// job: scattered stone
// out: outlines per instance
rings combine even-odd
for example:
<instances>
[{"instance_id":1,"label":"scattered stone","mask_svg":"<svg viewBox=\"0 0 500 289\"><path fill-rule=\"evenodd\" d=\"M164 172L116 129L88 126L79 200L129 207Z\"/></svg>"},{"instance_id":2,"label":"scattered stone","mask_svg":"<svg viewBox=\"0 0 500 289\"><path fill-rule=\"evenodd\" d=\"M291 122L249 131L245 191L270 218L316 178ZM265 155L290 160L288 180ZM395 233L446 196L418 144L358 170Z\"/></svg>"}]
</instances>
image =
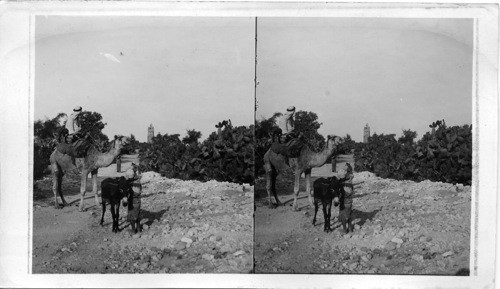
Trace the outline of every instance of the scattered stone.
<instances>
[{"instance_id":1,"label":"scattered stone","mask_svg":"<svg viewBox=\"0 0 500 289\"><path fill-rule=\"evenodd\" d=\"M182 240L181 241L187 244L190 244L194 241L190 238L184 237L180 239Z\"/></svg>"},{"instance_id":2,"label":"scattered stone","mask_svg":"<svg viewBox=\"0 0 500 289\"><path fill-rule=\"evenodd\" d=\"M214 255L205 253L205 254L202 255L202 259L210 261L215 259Z\"/></svg>"},{"instance_id":3,"label":"scattered stone","mask_svg":"<svg viewBox=\"0 0 500 289\"><path fill-rule=\"evenodd\" d=\"M354 227L355 230L360 230L361 227L359 226L361 225L355 224Z\"/></svg>"},{"instance_id":4,"label":"scattered stone","mask_svg":"<svg viewBox=\"0 0 500 289\"><path fill-rule=\"evenodd\" d=\"M397 246L396 243L390 242L389 242L385 245L385 249L389 250L390 251L395 250Z\"/></svg>"},{"instance_id":5,"label":"scattered stone","mask_svg":"<svg viewBox=\"0 0 500 289\"><path fill-rule=\"evenodd\" d=\"M235 256L238 256L246 253L244 252L246 251L240 250L232 254Z\"/></svg>"},{"instance_id":6,"label":"scattered stone","mask_svg":"<svg viewBox=\"0 0 500 289\"><path fill-rule=\"evenodd\" d=\"M236 260L232 259L228 260L228 263L233 267L238 267L238 262Z\"/></svg>"},{"instance_id":7,"label":"scattered stone","mask_svg":"<svg viewBox=\"0 0 500 289\"><path fill-rule=\"evenodd\" d=\"M455 254L451 251L449 251L442 254L443 257L447 257L452 255Z\"/></svg>"},{"instance_id":8,"label":"scattered stone","mask_svg":"<svg viewBox=\"0 0 500 289\"><path fill-rule=\"evenodd\" d=\"M150 227L146 224L143 224L142 227L144 230L148 230L149 228Z\"/></svg>"},{"instance_id":9,"label":"scattered stone","mask_svg":"<svg viewBox=\"0 0 500 289\"><path fill-rule=\"evenodd\" d=\"M391 242L398 244L402 244L403 242L403 240L399 238L395 237L396 238L391 239Z\"/></svg>"},{"instance_id":10,"label":"scattered stone","mask_svg":"<svg viewBox=\"0 0 500 289\"><path fill-rule=\"evenodd\" d=\"M181 241L178 241L175 245L174 249L175 248L177 250L184 250L186 247L186 243Z\"/></svg>"},{"instance_id":11,"label":"scattered stone","mask_svg":"<svg viewBox=\"0 0 500 289\"><path fill-rule=\"evenodd\" d=\"M412 257L412 259L416 261L421 262L425 259L424 258L422 255L417 254L413 254Z\"/></svg>"},{"instance_id":12,"label":"scattered stone","mask_svg":"<svg viewBox=\"0 0 500 289\"><path fill-rule=\"evenodd\" d=\"M141 271L142 270L146 270L148 268L150 263L148 262L144 262L146 263L142 263L140 266Z\"/></svg>"}]
</instances>

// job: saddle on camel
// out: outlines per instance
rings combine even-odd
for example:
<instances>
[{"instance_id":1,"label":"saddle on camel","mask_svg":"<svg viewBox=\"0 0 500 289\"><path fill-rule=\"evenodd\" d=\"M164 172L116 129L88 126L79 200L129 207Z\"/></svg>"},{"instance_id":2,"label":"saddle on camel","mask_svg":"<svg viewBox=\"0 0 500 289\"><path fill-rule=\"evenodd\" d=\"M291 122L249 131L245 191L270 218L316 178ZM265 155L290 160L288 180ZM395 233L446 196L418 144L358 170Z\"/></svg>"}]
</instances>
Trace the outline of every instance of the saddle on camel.
<instances>
[{"instance_id":1,"label":"saddle on camel","mask_svg":"<svg viewBox=\"0 0 500 289\"><path fill-rule=\"evenodd\" d=\"M287 110L277 121L278 128L273 132L272 137L272 141L271 150L276 153L283 155L288 158L295 158L299 156L302 148L304 144L302 140L302 133L297 134L295 130L294 116L295 110L295 106L289 106Z\"/></svg>"},{"instance_id":2,"label":"saddle on camel","mask_svg":"<svg viewBox=\"0 0 500 289\"><path fill-rule=\"evenodd\" d=\"M86 156L87 150L91 147L92 143L89 132L92 128L82 131L80 127L80 120L79 118L83 109L79 106L73 109L73 112L68 119L65 126L60 131L58 137L58 144L55 148L60 152L69 155L76 158L82 158Z\"/></svg>"}]
</instances>

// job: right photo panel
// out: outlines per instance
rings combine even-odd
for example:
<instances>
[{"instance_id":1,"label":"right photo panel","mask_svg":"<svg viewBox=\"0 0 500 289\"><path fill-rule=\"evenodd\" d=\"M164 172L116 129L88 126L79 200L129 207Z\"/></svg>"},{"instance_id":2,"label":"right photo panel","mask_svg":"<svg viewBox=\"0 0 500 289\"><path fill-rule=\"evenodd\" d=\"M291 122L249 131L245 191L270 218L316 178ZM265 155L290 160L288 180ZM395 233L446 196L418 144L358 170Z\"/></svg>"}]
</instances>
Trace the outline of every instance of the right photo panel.
<instances>
[{"instance_id":1,"label":"right photo panel","mask_svg":"<svg viewBox=\"0 0 500 289\"><path fill-rule=\"evenodd\" d=\"M417 275L469 275L471 246L472 122L473 45L473 19L438 18L257 18L256 28L255 202L254 273L378 274Z\"/></svg>"}]
</instances>

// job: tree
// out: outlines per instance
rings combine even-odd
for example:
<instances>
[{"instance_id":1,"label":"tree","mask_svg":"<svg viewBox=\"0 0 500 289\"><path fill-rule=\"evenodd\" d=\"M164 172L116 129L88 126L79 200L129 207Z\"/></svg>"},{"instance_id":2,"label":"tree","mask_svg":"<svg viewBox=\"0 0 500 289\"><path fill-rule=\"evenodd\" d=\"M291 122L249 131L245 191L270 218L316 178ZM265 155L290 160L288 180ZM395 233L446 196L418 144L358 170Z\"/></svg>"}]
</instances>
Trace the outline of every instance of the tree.
<instances>
[{"instance_id":1,"label":"tree","mask_svg":"<svg viewBox=\"0 0 500 289\"><path fill-rule=\"evenodd\" d=\"M52 119L46 118L44 121L40 120L35 121L34 126L34 131L35 141L52 141L61 128L61 120L66 117L66 113L60 113Z\"/></svg>"},{"instance_id":2,"label":"tree","mask_svg":"<svg viewBox=\"0 0 500 289\"><path fill-rule=\"evenodd\" d=\"M398 139L398 143L406 145L413 145L414 141L417 136L417 132L413 131L412 132L409 128L408 130L403 130L403 136L402 136Z\"/></svg>"},{"instance_id":3,"label":"tree","mask_svg":"<svg viewBox=\"0 0 500 289\"><path fill-rule=\"evenodd\" d=\"M57 116L51 119L39 120L35 121L34 126L34 179L39 179L49 172L47 169L50 163L49 160L50 155L53 151L57 143L56 138L61 128L62 128L61 123L62 119L67 115L63 113L59 113Z\"/></svg>"},{"instance_id":4,"label":"tree","mask_svg":"<svg viewBox=\"0 0 500 289\"><path fill-rule=\"evenodd\" d=\"M324 146L326 142L324 137L316 131L321 127L322 123L318 122L318 117L316 113L303 111L298 111L295 115L295 131L299 133L302 132L304 138L311 147L312 149L316 151L320 149Z\"/></svg>"},{"instance_id":5,"label":"tree","mask_svg":"<svg viewBox=\"0 0 500 289\"><path fill-rule=\"evenodd\" d=\"M352 150L356 148L356 142L351 138L350 134L347 134L343 139L343 143L342 143L339 145L337 150L339 153L350 154Z\"/></svg>"},{"instance_id":6,"label":"tree","mask_svg":"<svg viewBox=\"0 0 500 289\"><path fill-rule=\"evenodd\" d=\"M198 141L201 137L202 136L201 132L194 130L196 129L190 129L192 130L187 130L187 134L182 140L183 143L186 144L198 143Z\"/></svg>"},{"instance_id":7,"label":"tree","mask_svg":"<svg viewBox=\"0 0 500 289\"><path fill-rule=\"evenodd\" d=\"M80 116L80 123L81 131L85 132L89 132L90 137L99 150L107 149L106 148L109 140L108 136L102 133L102 129L108 124L102 122L102 116L100 113L87 111L83 111Z\"/></svg>"}]
</instances>

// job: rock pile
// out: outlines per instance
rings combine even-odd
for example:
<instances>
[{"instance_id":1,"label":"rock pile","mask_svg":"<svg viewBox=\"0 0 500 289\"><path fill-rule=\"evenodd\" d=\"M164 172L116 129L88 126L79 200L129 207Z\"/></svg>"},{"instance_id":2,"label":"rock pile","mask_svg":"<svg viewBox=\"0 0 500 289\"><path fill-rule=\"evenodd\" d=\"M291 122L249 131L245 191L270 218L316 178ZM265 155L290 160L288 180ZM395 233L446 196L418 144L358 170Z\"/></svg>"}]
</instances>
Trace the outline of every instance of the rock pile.
<instances>
[{"instance_id":1,"label":"rock pile","mask_svg":"<svg viewBox=\"0 0 500 289\"><path fill-rule=\"evenodd\" d=\"M355 192L353 211L355 229L353 234L344 234L339 223L333 222L334 233L325 234L319 226L313 227L311 214L301 214L293 211L286 207L271 210L264 206L259 206L256 212L256 272L319 273L373 273L396 274L453 274L461 268L469 267L470 235L471 187L437 182L424 181L420 183L379 178L368 172L359 172L354 176ZM267 220L295 219L295 223L268 223L258 221L263 213ZM270 242L265 232L269 232L278 226L283 233ZM332 219L339 214L336 207L332 212ZM291 260L299 258L299 254L305 259L296 263ZM285 241L289 246L282 246ZM305 207L307 211L313 210Z\"/></svg>"}]
</instances>

